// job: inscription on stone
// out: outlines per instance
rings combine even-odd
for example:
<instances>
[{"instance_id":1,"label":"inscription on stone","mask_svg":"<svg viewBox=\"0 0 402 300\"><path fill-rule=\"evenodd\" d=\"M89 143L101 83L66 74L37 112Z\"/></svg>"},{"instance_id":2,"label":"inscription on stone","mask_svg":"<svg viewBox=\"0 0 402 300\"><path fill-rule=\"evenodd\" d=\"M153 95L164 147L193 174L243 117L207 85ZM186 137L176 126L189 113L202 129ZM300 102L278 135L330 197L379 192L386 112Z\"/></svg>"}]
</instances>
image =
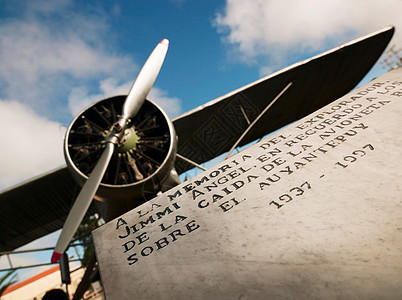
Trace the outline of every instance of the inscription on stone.
<instances>
[{"instance_id":1,"label":"inscription on stone","mask_svg":"<svg viewBox=\"0 0 402 300\"><path fill-rule=\"evenodd\" d=\"M402 143L402 69L397 69L369 83L305 118L281 130L207 171L97 229L93 234L103 282L108 299L149 298L183 299L192 298L232 299L237 298L359 298L363 299L398 298L402 293L402 269L400 265L402 258L402 172L400 168Z\"/></svg>"}]
</instances>

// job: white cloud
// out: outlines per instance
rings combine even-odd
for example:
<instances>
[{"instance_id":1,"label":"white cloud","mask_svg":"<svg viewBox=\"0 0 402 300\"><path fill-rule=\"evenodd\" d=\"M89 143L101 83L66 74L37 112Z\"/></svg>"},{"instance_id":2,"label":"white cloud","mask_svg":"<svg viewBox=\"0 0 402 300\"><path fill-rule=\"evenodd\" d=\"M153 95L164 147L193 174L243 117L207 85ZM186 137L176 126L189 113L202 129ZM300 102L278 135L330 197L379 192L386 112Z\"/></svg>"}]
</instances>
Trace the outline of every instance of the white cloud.
<instances>
[{"instance_id":1,"label":"white cloud","mask_svg":"<svg viewBox=\"0 0 402 300\"><path fill-rule=\"evenodd\" d=\"M35 20L16 20L0 27L0 83L4 87L2 96L11 99L16 99L33 107L38 111L50 105L63 105L63 96L72 86L78 82L82 83L92 79L98 79L117 70L125 70L121 67L127 65L137 66L127 57L123 56L117 57L105 51L101 46L95 45L89 40L84 39L80 32L74 31L70 28L56 30L47 24L43 24ZM125 71L120 71L119 74L125 75ZM90 25L96 28L96 23Z\"/></svg>"},{"instance_id":2,"label":"white cloud","mask_svg":"<svg viewBox=\"0 0 402 300\"><path fill-rule=\"evenodd\" d=\"M225 41L233 46L242 60L249 61L259 55L270 56L281 63L290 55L299 53L303 51L315 51L327 49L327 44L336 45L347 41L355 37L380 29L389 25L395 25L402 28L402 20L399 15L402 10L402 1L396 0L381 1L373 0L358 1L340 0L283 0L279 1L261 0L250 1L234 0L227 0L226 6L223 12L217 14L214 24L223 36ZM275 64L272 58L270 63Z\"/></svg>"},{"instance_id":3,"label":"white cloud","mask_svg":"<svg viewBox=\"0 0 402 300\"><path fill-rule=\"evenodd\" d=\"M27 12L30 13L41 13L48 14L57 12L61 10L65 10L65 9L73 4L74 3L70 0L62 0L54 1L48 2L50 1L35 0L31 0L25 3L26 4L28 8Z\"/></svg>"},{"instance_id":4,"label":"white cloud","mask_svg":"<svg viewBox=\"0 0 402 300\"><path fill-rule=\"evenodd\" d=\"M166 91L163 90L155 87L153 88L152 88L149 94L148 98L156 103L168 114L170 118L177 116L181 113L181 101L179 98L175 97L169 97Z\"/></svg>"},{"instance_id":5,"label":"white cloud","mask_svg":"<svg viewBox=\"0 0 402 300\"><path fill-rule=\"evenodd\" d=\"M263 77L271 74L275 71L272 66L264 66L260 68L259 73L261 77Z\"/></svg>"},{"instance_id":6,"label":"white cloud","mask_svg":"<svg viewBox=\"0 0 402 300\"><path fill-rule=\"evenodd\" d=\"M107 25L109 20L100 9L81 11L73 1L64 0L55 5L50 4L45 1L25 1L17 2L19 16L3 18L0 22L0 101L0 120L2 128L0 138L0 168L5 171L0 175L0 189L46 171L64 163L62 152L62 138L59 122L66 123L78 112L93 102L109 96L128 93L133 75L139 68L131 57L113 48L113 35ZM160 90L156 94L164 101L173 101L176 109L180 102L176 99L169 99L164 92ZM119 14L119 6L114 6L114 15Z\"/></svg>"},{"instance_id":7,"label":"white cloud","mask_svg":"<svg viewBox=\"0 0 402 300\"><path fill-rule=\"evenodd\" d=\"M62 146L64 130L58 123L50 121L34 113L31 109L24 105L15 101L6 101L0 100L0 116L1 142L0 169L3 170L0 174L0 186L5 187L38 174L42 172L56 167L62 165L64 161L62 150Z\"/></svg>"},{"instance_id":8,"label":"white cloud","mask_svg":"<svg viewBox=\"0 0 402 300\"><path fill-rule=\"evenodd\" d=\"M70 112L75 115L82 111L86 107L95 101L116 95L127 95L132 85L132 80L119 85L117 79L113 78L107 78L109 79L102 80L99 85L99 93L94 94L90 94L86 88L82 86L73 89L70 94L68 100ZM166 91L163 90L156 87L153 87L150 92L148 98L161 106L164 111L171 117L178 116L181 112L181 100L175 97L169 97Z\"/></svg>"},{"instance_id":9,"label":"white cloud","mask_svg":"<svg viewBox=\"0 0 402 300\"><path fill-rule=\"evenodd\" d=\"M92 103L99 100L109 97L117 95L126 95L129 91L133 82L129 81L119 85L117 79L113 78L109 78L100 81L99 84L98 93L90 93L86 87L82 86L73 88L71 92L68 97L68 104L70 111L71 115L76 115Z\"/></svg>"}]
</instances>

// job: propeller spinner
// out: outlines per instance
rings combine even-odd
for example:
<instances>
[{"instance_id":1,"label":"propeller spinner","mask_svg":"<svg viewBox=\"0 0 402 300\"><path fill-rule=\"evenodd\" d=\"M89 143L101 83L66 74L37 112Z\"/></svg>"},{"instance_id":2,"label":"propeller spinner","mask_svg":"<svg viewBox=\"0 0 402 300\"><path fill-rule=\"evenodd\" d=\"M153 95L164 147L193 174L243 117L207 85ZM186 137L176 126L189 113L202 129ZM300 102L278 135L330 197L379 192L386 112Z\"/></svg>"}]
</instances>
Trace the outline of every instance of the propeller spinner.
<instances>
[{"instance_id":1,"label":"propeller spinner","mask_svg":"<svg viewBox=\"0 0 402 300\"><path fill-rule=\"evenodd\" d=\"M128 95L123 105L122 113L120 117L110 130L110 134L105 144L105 148L101 156L80 192L65 222L60 236L55 247L51 260L52 263L56 263L64 252L72 238L88 209L108 166L116 147L120 145L126 128L130 118L134 118L139 111L145 100L157 77L166 55L169 43L168 39L163 39L156 47L148 58L132 86Z\"/></svg>"}]
</instances>

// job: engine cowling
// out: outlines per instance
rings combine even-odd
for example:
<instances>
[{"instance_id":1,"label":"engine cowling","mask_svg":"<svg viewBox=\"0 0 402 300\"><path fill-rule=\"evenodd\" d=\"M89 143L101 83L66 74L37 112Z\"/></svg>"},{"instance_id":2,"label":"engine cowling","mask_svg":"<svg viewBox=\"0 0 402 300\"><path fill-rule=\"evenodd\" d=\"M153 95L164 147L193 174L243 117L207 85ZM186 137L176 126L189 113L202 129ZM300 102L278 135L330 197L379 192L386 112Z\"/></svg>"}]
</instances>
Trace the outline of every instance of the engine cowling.
<instances>
[{"instance_id":1,"label":"engine cowling","mask_svg":"<svg viewBox=\"0 0 402 300\"><path fill-rule=\"evenodd\" d=\"M174 164L177 148L177 139L173 124L163 110L149 99L145 101L135 119L130 120L121 143L113 155L105 174L94 199L102 201L115 200L142 202L151 198L161 189L164 182L174 171ZM67 165L75 180L82 186L88 177L102 153L111 128L119 116L126 96L116 96L98 101L82 111L72 122L67 130L64 143L64 153Z\"/></svg>"}]
</instances>

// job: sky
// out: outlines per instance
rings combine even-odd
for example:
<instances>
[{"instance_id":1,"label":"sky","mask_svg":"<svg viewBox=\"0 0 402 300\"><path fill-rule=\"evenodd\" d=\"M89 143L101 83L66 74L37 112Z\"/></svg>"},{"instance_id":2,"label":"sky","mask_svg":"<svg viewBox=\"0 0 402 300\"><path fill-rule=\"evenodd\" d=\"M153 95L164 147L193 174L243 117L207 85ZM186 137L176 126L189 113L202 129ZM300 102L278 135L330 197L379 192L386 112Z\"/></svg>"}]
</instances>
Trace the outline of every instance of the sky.
<instances>
[{"instance_id":1,"label":"sky","mask_svg":"<svg viewBox=\"0 0 402 300\"><path fill-rule=\"evenodd\" d=\"M389 25L396 25L396 33L391 43L400 48L402 44L401 0L211 0L85 1L63 0L54 1L30 0L0 0L0 190L4 189L64 164L62 146L65 129L77 113L96 100L119 94L126 94L145 60L161 39L170 39L170 47L160 74L148 98L160 104L172 118L287 66ZM53 246L54 236L26 247ZM368 77L372 78L386 71L377 64ZM34 272L30 270L19 274L20 280ZM0 269L4 266L5 259L0 257Z\"/></svg>"}]
</instances>

